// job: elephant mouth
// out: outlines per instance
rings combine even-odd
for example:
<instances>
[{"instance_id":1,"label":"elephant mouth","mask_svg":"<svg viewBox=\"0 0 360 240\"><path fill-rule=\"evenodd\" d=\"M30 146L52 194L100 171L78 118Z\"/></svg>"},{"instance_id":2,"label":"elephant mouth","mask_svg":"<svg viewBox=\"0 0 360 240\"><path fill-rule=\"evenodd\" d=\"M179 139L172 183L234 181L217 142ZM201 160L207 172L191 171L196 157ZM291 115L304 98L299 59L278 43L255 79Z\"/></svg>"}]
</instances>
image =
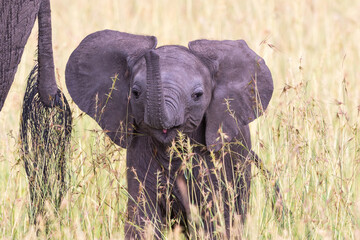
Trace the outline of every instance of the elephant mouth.
<instances>
[{"instance_id":1,"label":"elephant mouth","mask_svg":"<svg viewBox=\"0 0 360 240\"><path fill-rule=\"evenodd\" d=\"M147 124L143 121L140 122L135 125L139 126L137 128L140 134L141 133L147 135L153 138L159 142L159 143L164 144L166 145L171 143L177 136L179 132L183 132L186 128L185 125L177 125L170 128L164 129L162 129L156 128Z\"/></svg>"},{"instance_id":2,"label":"elephant mouth","mask_svg":"<svg viewBox=\"0 0 360 240\"><path fill-rule=\"evenodd\" d=\"M174 126L174 127L167 129L152 129L153 137L157 139L160 142L164 144L168 144L169 143L174 139L175 139L179 131L181 131L182 127L180 126Z\"/></svg>"}]
</instances>

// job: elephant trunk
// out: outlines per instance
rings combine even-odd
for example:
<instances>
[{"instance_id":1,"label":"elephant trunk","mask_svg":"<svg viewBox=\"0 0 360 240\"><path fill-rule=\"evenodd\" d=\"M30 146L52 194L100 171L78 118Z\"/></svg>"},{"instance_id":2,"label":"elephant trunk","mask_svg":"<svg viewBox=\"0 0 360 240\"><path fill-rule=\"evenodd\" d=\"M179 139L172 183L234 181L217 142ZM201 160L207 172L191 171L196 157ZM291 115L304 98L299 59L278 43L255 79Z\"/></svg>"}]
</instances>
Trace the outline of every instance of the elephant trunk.
<instances>
[{"instance_id":1,"label":"elephant trunk","mask_svg":"<svg viewBox=\"0 0 360 240\"><path fill-rule=\"evenodd\" d=\"M39 31L38 38L38 64L39 68L38 73L38 88L40 95L41 100L45 105L50 106L52 105L52 101L58 89L56 83L52 44L52 38L51 17L50 0L41 1L39 13L38 18Z\"/></svg>"},{"instance_id":2,"label":"elephant trunk","mask_svg":"<svg viewBox=\"0 0 360 240\"><path fill-rule=\"evenodd\" d=\"M146 71L147 85L146 90L147 104L145 107L145 122L152 127L158 129L168 129L171 127L168 123L168 116L167 112L165 108L165 103L163 89L160 72L159 57L157 54L150 50L145 56L147 72Z\"/></svg>"}]
</instances>

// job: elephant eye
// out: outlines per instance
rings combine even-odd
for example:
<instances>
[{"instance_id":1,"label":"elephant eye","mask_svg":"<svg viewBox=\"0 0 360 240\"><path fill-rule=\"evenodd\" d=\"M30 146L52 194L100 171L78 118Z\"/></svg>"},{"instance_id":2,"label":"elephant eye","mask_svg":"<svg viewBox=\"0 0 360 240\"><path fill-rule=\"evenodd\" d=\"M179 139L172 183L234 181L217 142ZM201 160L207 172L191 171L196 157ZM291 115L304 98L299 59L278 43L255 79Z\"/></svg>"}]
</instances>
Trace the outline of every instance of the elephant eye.
<instances>
[{"instance_id":1,"label":"elephant eye","mask_svg":"<svg viewBox=\"0 0 360 240\"><path fill-rule=\"evenodd\" d=\"M193 100L198 101L201 97L203 95L203 91L202 90L198 90L196 91L192 94L192 96Z\"/></svg>"},{"instance_id":2,"label":"elephant eye","mask_svg":"<svg viewBox=\"0 0 360 240\"><path fill-rule=\"evenodd\" d=\"M134 95L135 99L138 99L139 98L141 93L139 87L135 86L132 88L132 94Z\"/></svg>"}]
</instances>

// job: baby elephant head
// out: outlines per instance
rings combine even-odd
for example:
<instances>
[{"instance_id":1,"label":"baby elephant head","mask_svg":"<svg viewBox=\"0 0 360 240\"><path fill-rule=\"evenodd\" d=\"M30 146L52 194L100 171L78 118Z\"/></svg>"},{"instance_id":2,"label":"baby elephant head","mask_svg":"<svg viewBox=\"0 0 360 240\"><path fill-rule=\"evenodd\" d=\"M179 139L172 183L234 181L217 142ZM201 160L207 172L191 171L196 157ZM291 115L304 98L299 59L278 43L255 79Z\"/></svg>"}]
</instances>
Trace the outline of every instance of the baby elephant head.
<instances>
[{"instance_id":1,"label":"baby elephant head","mask_svg":"<svg viewBox=\"0 0 360 240\"><path fill-rule=\"evenodd\" d=\"M164 46L156 48L156 37L135 35L109 30L92 33L84 39L71 55L66 68L66 83L71 96L80 109L95 119L113 141L124 148L128 145L134 134L145 134L151 136L159 142L166 144L176 137L177 132L192 133L204 120L205 128L205 140L208 147L217 149L221 146L219 138L219 129L228 136L226 140L230 141L239 134L239 125L246 125L260 115L266 108L270 100L273 90L273 86L271 74L264 61L250 49L244 41L220 41L200 40L189 42L189 48L178 46Z\"/></svg>"}]
</instances>

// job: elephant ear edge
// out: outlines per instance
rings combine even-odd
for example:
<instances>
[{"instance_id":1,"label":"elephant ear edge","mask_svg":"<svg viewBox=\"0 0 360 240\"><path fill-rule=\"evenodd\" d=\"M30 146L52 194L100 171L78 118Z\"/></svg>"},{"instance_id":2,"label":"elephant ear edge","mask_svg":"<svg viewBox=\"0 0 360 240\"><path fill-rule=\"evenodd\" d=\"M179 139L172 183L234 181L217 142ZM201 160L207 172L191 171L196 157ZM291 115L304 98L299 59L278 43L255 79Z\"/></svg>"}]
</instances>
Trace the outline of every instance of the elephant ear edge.
<instances>
[{"instance_id":1,"label":"elephant ear edge","mask_svg":"<svg viewBox=\"0 0 360 240\"><path fill-rule=\"evenodd\" d=\"M66 66L65 76L67 88L70 95L79 108L93 118L107 134L112 140L116 144L124 148L128 145L131 135L133 129L132 125L130 104L129 103L130 75L131 67L148 51L155 48L157 43L156 37L150 36L135 35L111 30L103 30L91 34L84 38L77 48L73 52L70 57Z\"/></svg>"},{"instance_id":2,"label":"elephant ear edge","mask_svg":"<svg viewBox=\"0 0 360 240\"><path fill-rule=\"evenodd\" d=\"M266 65L264 60L248 47L244 40L238 40L234 41L230 40L219 41L211 40L197 40L189 43L189 47L190 51L201 59L208 67L213 76L214 83L214 87L212 99L206 113L206 143L209 149L219 150L222 145L221 139L218 131L220 127L227 137L225 141L231 141L240 134L240 124L246 125L258 117L263 114L269 103L273 92L273 82L270 70Z\"/></svg>"}]
</instances>

